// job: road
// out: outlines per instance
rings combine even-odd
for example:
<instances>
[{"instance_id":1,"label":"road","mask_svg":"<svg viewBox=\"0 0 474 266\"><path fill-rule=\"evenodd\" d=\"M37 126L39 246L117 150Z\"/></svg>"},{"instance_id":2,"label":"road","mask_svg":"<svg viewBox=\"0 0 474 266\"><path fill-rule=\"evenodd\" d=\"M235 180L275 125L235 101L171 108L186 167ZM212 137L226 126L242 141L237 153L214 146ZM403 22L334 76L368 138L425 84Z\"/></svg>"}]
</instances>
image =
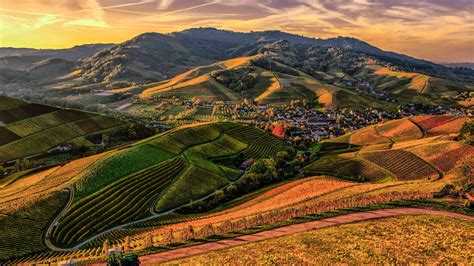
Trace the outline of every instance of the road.
<instances>
[{"instance_id":1,"label":"road","mask_svg":"<svg viewBox=\"0 0 474 266\"><path fill-rule=\"evenodd\" d=\"M285 226L248 235L241 236L199 245L175 249L163 252L139 257L142 265L146 265L159 263L207 253L232 247L269 239L317 229L362 221L405 215L430 215L455 218L462 219L474 222L474 217L451 212L412 208L398 208L394 209L385 209L372 211L353 213L324 219ZM93 265L106 265L98 263Z\"/></svg>"},{"instance_id":2,"label":"road","mask_svg":"<svg viewBox=\"0 0 474 266\"><path fill-rule=\"evenodd\" d=\"M70 186L66 186L65 189L68 189L70 194L68 201L66 205L63 209L56 217L52 222L48 228L45 235L45 245L49 248L54 251L67 251L70 249L67 249L59 248L53 245L51 241L51 234L54 227L56 226L59 219L70 207L73 201L74 197L74 189Z\"/></svg>"}]
</instances>

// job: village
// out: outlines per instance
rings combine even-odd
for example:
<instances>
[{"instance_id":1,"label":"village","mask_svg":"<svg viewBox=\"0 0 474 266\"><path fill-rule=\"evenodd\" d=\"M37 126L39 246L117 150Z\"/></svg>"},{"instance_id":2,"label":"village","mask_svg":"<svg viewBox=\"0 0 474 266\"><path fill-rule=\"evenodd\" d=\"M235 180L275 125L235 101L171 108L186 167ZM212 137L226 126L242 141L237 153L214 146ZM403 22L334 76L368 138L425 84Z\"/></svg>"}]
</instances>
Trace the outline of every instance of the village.
<instances>
[{"instance_id":1,"label":"village","mask_svg":"<svg viewBox=\"0 0 474 266\"><path fill-rule=\"evenodd\" d=\"M301 101L292 101L287 104L272 105L263 103L255 103L250 100L245 99L240 102L210 101L197 99L189 100L183 100L175 96L171 98L157 98L152 101L153 108L147 108L145 121L151 126L161 130L165 130L175 126L199 122L220 121L237 121L255 125L270 132L276 136L287 140L295 146L302 149L319 141L337 137L356 130L366 126L404 117L410 117L416 115L462 115L473 116L472 110L465 108L456 108L416 104L412 103L398 107L396 111L389 112L385 110L370 108L359 110L346 108L334 110L322 108L313 102ZM181 111L170 115L171 110Z\"/></svg>"}]
</instances>

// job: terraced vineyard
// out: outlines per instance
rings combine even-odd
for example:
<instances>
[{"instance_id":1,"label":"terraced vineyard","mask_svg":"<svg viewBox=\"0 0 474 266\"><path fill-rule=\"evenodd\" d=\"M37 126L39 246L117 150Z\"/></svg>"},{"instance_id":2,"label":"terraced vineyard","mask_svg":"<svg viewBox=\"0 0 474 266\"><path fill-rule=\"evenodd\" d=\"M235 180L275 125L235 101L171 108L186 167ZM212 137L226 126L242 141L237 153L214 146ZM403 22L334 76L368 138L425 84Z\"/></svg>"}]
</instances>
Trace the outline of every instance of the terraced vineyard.
<instances>
[{"instance_id":1,"label":"terraced vineyard","mask_svg":"<svg viewBox=\"0 0 474 266\"><path fill-rule=\"evenodd\" d=\"M362 157L381 167L386 169L392 173L400 180L432 179L440 178L440 175L435 168L414 154L404 150L388 150L390 151L369 152L360 154Z\"/></svg>"},{"instance_id":2,"label":"terraced vineyard","mask_svg":"<svg viewBox=\"0 0 474 266\"><path fill-rule=\"evenodd\" d=\"M49 106L25 102L2 96L0 100L0 142L0 162L4 162L33 155L44 153L60 144L67 143L73 143L80 138L101 132L113 131L121 128L128 123L107 116L74 110L65 109L61 109Z\"/></svg>"},{"instance_id":3,"label":"terraced vineyard","mask_svg":"<svg viewBox=\"0 0 474 266\"><path fill-rule=\"evenodd\" d=\"M247 126L242 126L230 130L225 133L241 141L245 142L250 143L247 148L243 151L244 155L248 158L261 158L270 156L274 154L280 150L286 150L286 145L282 140L269 135L269 133L259 130L253 127Z\"/></svg>"},{"instance_id":4,"label":"terraced vineyard","mask_svg":"<svg viewBox=\"0 0 474 266\"><path fill-rule=\"evenodd\" d=\"M24 239L36 243L34 248L19 247L25 242L16 245L23 257L14 261L19 262L46 262L61 258L90 257L98 256L98 250L105 240L114 245L122 245L125 239L130 239L132 248L140 250L146 247L147 237L152 236L152 245L161 245L164 231L171 229L178 235L191 224L199 233L211 224L220 230L228 224L236 226L245 219L255 221L261 214L265 219L276 214L275 219L311 211L319 213L344 207L350 207L397 200L429 197L454 178L451 170L456 168L454 160L448 161L446 157L464 159L456 153L472 153L471 149L448 136L426 137L418 140L419 135L413 134L410 140L404 132L401 139L389 137L394 141L374 144L365 136L360 138L360 146L350 143L357 131L332 141L323 142L326 146L302 172L308 174L326 174L333 177L318 177L289 181L282 184L264 188L231 200L206 213L180 214L174 212L159 214L201 199L213 200L220 190L227 192L232 182L238 180L235 186L246 185L237 179L245 172L235 168L235 159L239 164L243 160L267 157L288 149L285 142L264 131L251 126L225 122L187 126L172 130L134 144L129 147L91 158L86 158L47 171L14 178L1 183L8 193L0 201L14 199L19 211L30 212L29 202L23 203L24 195L27 191L62 193L61 201L52 209L59 213L66 202L65 186L73 190L72 205L61 216L49 236L56 247L73 247L89 239L83 249L72 252L47 252L42 239L47 226L55 218L54 214L34 228L40 232ZM381 132L402 132L404 121L391 124ZM21 224L15 224L11 218L6 226L22 237ZM10 198L12 189L21 189L17 199ZM441 172L450 173L450 178L439 178ZM362 133L375 132L373 128ZM0 226L5 220L0 217Z\"/></svg>"},{"instance_id":5,"label":"terraced vineyard","mask_svg":"<svg viewBox=\"0 0 474 266\"><path fill-rule=\"evenodd\" d=\"M15 202L8 204L2 204L0 207L0 228L2 228L2 234L0 237L0 261L13 256L22 256L34 252L47 250L43 240L43 233L53 218L66 203L68 195L66 191L62 190L56 192L50 193L43 196L30 198L29 202L25 202L26 206L22 206L21 203Z\"/></svg>"},{"instance_id":6,"label":"terraced vineyard","mask_svg":"<svg viewBox=\"0 0 474 266\"><path fill-rule=\"evenodd\" d=\"M377 129L380 134L381 135L394 141L400 141L407 140L418 139L423 137L423 132L414 124L410 120L406 119L400 119L383 124L377 126Z\"/></svg>"},{"instance_id":7,"label":"terraced vineyard","mask_svg":"<svg viewBox=\"0 0 474 266\"><path fill-rule=\"evenodd\" d=\"M227 185L230 181L235 180L243 173L239 170L225 165L219 165L209 160L213 158L235 156L244 153L250 158L259 158L272 155L278 151L286 149L286 145L280 140L266 132L253 127L229 123L215 123L179 128L141 142L129 148L113 152L97 160L78 176L73 184L76 194L72 205L59 220L58 226L54 228L51 238L55 245L63 247L71 247L99 233L114 227L150 216L150 211L163 212L180 206L210 194ZM259 137L246 139L248 132ZM259 146L263 144L261 152L257 150Z\"/></svg>"},{"instance_id":8,"label":"terraced vineyard","mask_svg":"<svg viewBox=\"0 0 474 266\"><path fill-rule=\"evenodd\" d=\"M441 177L442 172L446 173L454 168L455 164L473 152L471 146L453 141L453 137L447 135L455 132L459 132L464 122L471 121L470 117L442 116L420 116L409 119L405 118L367 127L334 139L323 141L319 153L322 157L306 167L305 170L314 174L328 174L351 180L368 181L387 181L391 179L405 180L426 179L435 179ZM357 151L356 156L353 151Z\"/></svg>"},{"instance_id":9,"label":"terraced vineyard","mask_svg":"<svg viewBox=\"0 0 474 266\"><path fill-rule=\"evenodd\" d=\"M368 163L364 161L356 159L350 159L346 160L340 160L335 162L323 164L318 163L317 161L304 169L314 174L329 174L351 180L364 181L374 181L389 180L393 178L393 176L379 168Z\"/></svg>"},{"instance_id":10,"label":"terraced vineyard","mask_svg":"<svg viewBox=\"0 0 474 266\"><path fill-rule=\"evenodd\" d=\"M65 246L69 246L105 229L141 218L152 207L152 203L155 199L154 195L160 194L171 182L176 175L185 168L185 161L179 156L142 171L134 174L105 188L97 193L91 195L74 204L65 214L58 227L54 232L53 239L55 243Z\"/></svg>"}]
</instances>

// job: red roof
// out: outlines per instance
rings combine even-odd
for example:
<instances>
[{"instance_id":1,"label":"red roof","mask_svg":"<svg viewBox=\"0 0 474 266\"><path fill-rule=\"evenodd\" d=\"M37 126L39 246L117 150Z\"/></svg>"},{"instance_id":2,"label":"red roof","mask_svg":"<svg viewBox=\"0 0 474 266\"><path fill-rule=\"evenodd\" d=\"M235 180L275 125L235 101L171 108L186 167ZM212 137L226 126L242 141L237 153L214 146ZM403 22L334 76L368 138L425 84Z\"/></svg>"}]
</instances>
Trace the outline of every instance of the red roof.
<instances>
[{"instance_id":1,"label":"red roof","mask_svg":"<svg viewBox=\"0 0 474 266\"><path fill-rule=\"evenodd\" d=\"M272 130L272 134L273 134L278 137L281 138L285 137L284 136L284 127L282 126L277 126Z\"/></svg>"}]
</instances>

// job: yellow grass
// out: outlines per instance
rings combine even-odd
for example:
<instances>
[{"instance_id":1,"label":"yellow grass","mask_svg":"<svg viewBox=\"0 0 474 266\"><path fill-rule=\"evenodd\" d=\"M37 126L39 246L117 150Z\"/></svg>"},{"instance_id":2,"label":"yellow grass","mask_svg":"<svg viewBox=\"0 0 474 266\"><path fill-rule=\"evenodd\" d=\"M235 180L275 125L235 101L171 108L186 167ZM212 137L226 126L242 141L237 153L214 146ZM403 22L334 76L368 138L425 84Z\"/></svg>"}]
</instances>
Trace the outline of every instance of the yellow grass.
<instances>
[{"instance_id":1,"label":"yellow grass","mask_svg":"<svg viewBox=\"0 0 474 266\"><path fill-rule=\"evenodd\" d=\"M0 190L0 205L15 200L23 200L28 199L37 194L41 194L47 191L58 190L62 189L67 183L73 180L73 178L80 178L80 173L91 164L103 156L111 152L111 151L75 160L60 167L56 167L28 176L20 179Z\"/></svg>"},{"instance_id":2,"label":"yellow grass","mask_svg":"<svg viewBox=\"0 0 474 266\"><path fill-rule=\"evenodd\" d=\"M248 65L250 60L263 56L261 55L255 55L253 56L246 56L227 60L217 63L218 65L222 65L227 69L231 69L239 67L244 65Z\"/></svg>"},{"instance_id":3,"label":"yellow grass","mask_svg":"<svg viewBox=\"0 0 474 266\"><path fill-rule=\"evenodd\" d=\"M350 143L352 144L359 145L370 145L386 143L390 143L390 140L383 136L379 135L375 127L376 126L369 126L367 127L362 129L355 132L351 135Z\"/></svg>"},{"instance_id":4,"label":"yellow grass","mask_svg":"<svg viewBox=\"0 0 474 266\"><path fill-rule=\"evenodd\" d=\"M305 265L350 264L449 264L453 263L469 265L473 263L474 243L474 223L458 219L420 215L422 216L407 216L388 218L330 227L254 243L170 262L166 265L281 265Z\"/></svg>"},{"instance_id":5,"label":"yellow grass","mask_svg":"<svg viewBox=\"0 0 474 266\"><path fill-rule=\"evenodd\" d=\"M417 91L420 92L428 85L429 80L429 76L423 75L418 73L402 72L398 72L385 68L381 68L377 70L376 69L375 74L392 76L398 78L410 78L411 80L410 85L409 83L409 88Z\"/></svg>"},{"instance_id":6,"label":"yellow grass","mask_svg":"<svg viewBox=\"0 0 474 266\"><path fill-rule=\"evenodd\" d=\"M263 101L269 96L273 93L281 88L280 85L280 84L277 79L273 76L270 80L271 80L272 84L261 94L257 97L256 97L255 101L260 102L258 101Z\"/></svg>"}]
</instances>

